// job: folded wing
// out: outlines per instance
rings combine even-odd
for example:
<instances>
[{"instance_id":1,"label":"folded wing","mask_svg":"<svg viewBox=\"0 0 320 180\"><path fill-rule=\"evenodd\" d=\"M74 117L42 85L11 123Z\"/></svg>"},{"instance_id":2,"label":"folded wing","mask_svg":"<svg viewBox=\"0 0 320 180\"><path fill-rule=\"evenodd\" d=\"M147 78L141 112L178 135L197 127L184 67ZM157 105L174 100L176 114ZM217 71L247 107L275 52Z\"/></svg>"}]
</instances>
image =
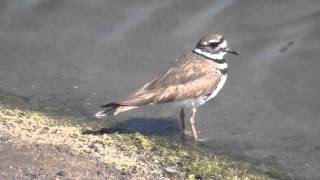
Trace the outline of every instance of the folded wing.
<instances>
[{"instance_id":1,"label":"folded wing","mask_svg":"<svg viewBox=\"0 0 320 180\"><path fill-rule=\"evenodd\" d=\"M216 88L221 79L221 74L216 70L215 63L209 60L202 59L198 56L192 53L184 55L180 58L173 64L159 75L140 89L128 97L121 101L115 102L117 104L124 106L139 106L151 104L161 103L165 103L177 101L181 101L192 98L196 98L202 96L212 93Z\"/></svg>"}]
</instances>

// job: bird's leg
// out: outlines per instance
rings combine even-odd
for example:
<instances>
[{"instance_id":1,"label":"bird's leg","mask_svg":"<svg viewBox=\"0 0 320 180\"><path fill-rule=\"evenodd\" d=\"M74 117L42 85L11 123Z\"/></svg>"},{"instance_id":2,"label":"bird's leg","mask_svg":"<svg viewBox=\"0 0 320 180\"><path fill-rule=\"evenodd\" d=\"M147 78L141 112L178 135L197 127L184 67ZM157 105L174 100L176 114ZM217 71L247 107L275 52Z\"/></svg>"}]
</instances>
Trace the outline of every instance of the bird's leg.
<instances>
[{"instance_id":1,"label":"bird's leg","mask_svg":"<svg viewBox=\"0 0 320 180\"><path fill-rule=\"evenodd\" d=\"M198 140L197 132L195 126L195 117L196 109L194 109L196 108L192 109L190 118L189 122L190 120L190 124L192 129L192 133L195 140Z\"/></svg>"},{"instance_id":2,"label":"bird's leg","mask_svg":"<svg viewBox=\"0 0 320 180\"><path fill-rule=\"evenodd\" d=\"M183 138L185 134L185 121L184 123L185 116L184 109L182 106L180 113L180 122L181 134Z\"/></svg>"}]
</instances>

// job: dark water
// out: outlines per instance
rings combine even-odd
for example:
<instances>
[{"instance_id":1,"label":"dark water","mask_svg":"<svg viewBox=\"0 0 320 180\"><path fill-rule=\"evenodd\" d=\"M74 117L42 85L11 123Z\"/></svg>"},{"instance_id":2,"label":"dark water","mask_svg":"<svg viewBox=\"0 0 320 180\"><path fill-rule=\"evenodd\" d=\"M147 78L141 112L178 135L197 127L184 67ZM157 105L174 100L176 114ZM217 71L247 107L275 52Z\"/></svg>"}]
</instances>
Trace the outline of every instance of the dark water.
<instances>
[{"instance_id":1,"label":"dark water","mask_svg":"<svg viewBox=\"0 0 320 180\"><path fill-rule=\"evenodd\" d=\"M228 56L230 71L227 82L219 96L199 109L197 116L197 125L201 137L210 139L202 145L213 152L278 164L300 179L319 179L320 159L320 110L320 97L319 93L320 81L320 63L319 59L320 35L320 1L316 0L300 1L296 0L260 1L249 0L227 1L194 1L190 0L162 1L118 1L88 0L68 1L40 0L2 0L0 6L0 94L28 108L52 111L64 114L70 114L87 119L97 110L99 105L114 99L119 99L142 85L158 72L160 68L183 53L192 49L200 37L205 34L215 32L223 34L228 41L230 46L239 51L241 55L236 57ZM170 109L151 107L129 112L118 117L120 124L131 130L139 131L149 135L170 136L177 136L178 131L176 121L178 112ZM22 100L11 98L19 96Z\"/></svg>"}]
</instances>

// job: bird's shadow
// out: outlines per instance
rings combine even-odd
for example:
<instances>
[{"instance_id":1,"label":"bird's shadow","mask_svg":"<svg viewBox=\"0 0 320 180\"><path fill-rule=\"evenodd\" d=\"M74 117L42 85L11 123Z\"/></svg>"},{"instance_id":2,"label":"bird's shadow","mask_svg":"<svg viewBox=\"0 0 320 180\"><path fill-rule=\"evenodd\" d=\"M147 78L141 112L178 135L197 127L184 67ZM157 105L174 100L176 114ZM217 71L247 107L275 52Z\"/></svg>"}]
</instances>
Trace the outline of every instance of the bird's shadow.
<instances>
[{"instance_id":1,"label":"bird's shadow","mask_svg":"<svg viewBox=\"0 0 320 180\"><path fill-rule=\"evenodd\" d=\"M115 123L112 123L112 125L107 125L107 127L102 127L101 129L93 130L86 130L81 133L86 134L99 135L106 134L121 133L119 134L128 133L140 133L144 135L151 136L172 136L178 134L180 131L178 123L178 121L174 119L158 118L129 118L129 119Z\"/></svg>"}]
</instances>

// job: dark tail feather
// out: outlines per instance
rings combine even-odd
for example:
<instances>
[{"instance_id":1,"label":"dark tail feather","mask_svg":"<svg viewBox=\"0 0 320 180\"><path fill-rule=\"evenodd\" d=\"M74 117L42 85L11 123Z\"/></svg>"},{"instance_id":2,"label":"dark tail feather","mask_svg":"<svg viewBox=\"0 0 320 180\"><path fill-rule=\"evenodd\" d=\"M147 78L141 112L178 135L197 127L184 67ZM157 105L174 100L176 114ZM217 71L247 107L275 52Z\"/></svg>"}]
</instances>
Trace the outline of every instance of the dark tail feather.
<instances>
[{"instance_id":1,"label":"dark tail feather","mask_svg":"<svg viewBox=\"0 0 320 180\"><path fill-rule=\"evenodd\" d=\"M114 115L115 112L120 105L121 107L121 105L114 103L111 103L101 106L103 108L107 108L103 111L101 111L95 114L95 117L98 118L102 118L106 116Z\"/></svg>"},{"instance_id":2,"label":"dark tail feather","mask_svg":"<svg viewBox=\"0 0 320 180\"><path fill-rule=\"evenodd\" d=\"M116 103L107 103L109 104L102 105L101 108L114 107L119 107L120 105Z\"/></svg>"}]
</instances>

